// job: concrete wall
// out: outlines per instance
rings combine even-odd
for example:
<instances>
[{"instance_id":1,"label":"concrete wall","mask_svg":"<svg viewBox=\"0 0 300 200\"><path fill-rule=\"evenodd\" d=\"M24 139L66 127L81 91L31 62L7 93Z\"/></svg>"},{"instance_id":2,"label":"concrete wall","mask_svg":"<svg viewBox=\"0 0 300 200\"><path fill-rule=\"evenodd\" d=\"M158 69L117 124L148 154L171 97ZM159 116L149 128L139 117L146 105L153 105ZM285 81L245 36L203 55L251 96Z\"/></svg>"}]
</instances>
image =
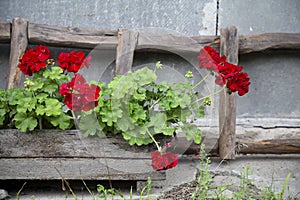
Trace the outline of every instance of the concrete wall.
<instances>
[{"instance_id":1,"label":"concrete wall","mask_svg":"<svg viewBox=\"0 0 300 200\"><path fill-rule=\"evenodd\" d=\"M248 121L259 126L266 124L266 121L262 121L257 117L270 118L274 126L300 126L300 89L299 85L300 81L300 60L299 53L295 54L258 54L243 56L239 58L241 66L243 65L251 78L252 85L249 94L244 97L238 99L238 115L248 119L242 123L245 123ZM300 33L300 0L271 0L267 1L255 0L220 0L219 8L219 27L225 27L229 25L233 25L237 26L240 35L265 33L272 32L277 32ZM284 118L289 120L283 121L275 118Z\"/></svg>"},{"instance_id":2,"label":"concrete wall","mask_svg":"<svg viewBox=\"0 0 300 200\"><path fill-rule=\"evenodd\" d=\"M68 26L84 27L100 29L137 28L159 27L163 31L169 31L189 35L215 35L219 28L234 25L238 27L239 34L253 34L269 32L290 32L295 33L300 32L300 0L272 0L268 1L254 0L176 0L126 0L122 1L114 0L80 0L76 1L68 0L54 0L50 1L36 0L25 1L17 0L0 0L0 21L9 22L15 17L22 17L27 19L31 22ZM238 98L238 123L262 126L269 124L273 126L300 126L300 89L299 85L300 75L300 59L298 54L256 54L240 57L240 63L250 75L252 84L248 95ZM9 50L9 46L0 44L0 68L3 73L0 74L0 88L5 88ZM112 75L112 65L114 52L101 54L108 60L103 64L99 61L97 65L103 78L110 79ZM217 110L215 106L210 111L212 120L216 118ZM143 58L137 58L134 65L142 65ZM178 69L174 75L174 79L182 77L183 73L177 75ZM188 61L193 69L193 61L188 58ZM182 63L179 59L176 63ZM200 76L204 72L199 72ZM166 58L167 62L171 62Z\"/></svg>"}]
</instances>

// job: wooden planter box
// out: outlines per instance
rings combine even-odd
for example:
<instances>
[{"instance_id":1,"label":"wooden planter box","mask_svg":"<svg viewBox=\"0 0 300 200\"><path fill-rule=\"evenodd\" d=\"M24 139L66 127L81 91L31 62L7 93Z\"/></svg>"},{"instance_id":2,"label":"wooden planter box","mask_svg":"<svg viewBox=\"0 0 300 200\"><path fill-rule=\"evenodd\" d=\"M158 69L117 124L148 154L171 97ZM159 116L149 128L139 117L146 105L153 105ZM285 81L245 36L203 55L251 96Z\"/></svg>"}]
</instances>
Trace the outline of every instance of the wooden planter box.
<instances>
[{"instance_id":1,"label":"wooden planter box","mask_svg":"<svg viewBox=\"0 0 300 200\"><path fill-rule=\"evenodd\" d=\"M65 131L53 130L47 130L35 131L31 133L22 133L17 130L0 130L0 180L59 180L63 179L70 180L130 180L137 181L137 183L147 181L148 177L155 181L162 181L166 179L166 173L152 170L150 153L138 151L138 148L130 147L126 142L114 137L83 137L80 131L74 130Z\"/></svg>"}]
</instances>

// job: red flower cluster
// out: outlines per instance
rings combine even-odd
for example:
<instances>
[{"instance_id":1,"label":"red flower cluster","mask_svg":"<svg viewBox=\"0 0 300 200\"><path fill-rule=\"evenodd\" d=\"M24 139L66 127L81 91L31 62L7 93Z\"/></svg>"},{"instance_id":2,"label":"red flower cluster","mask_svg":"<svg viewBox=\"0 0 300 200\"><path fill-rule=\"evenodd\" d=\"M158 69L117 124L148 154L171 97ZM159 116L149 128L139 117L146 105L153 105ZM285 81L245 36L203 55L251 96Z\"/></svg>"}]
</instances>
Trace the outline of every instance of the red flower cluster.
<instances>
[{"instance_id":1,"label":"red flower cluster","mask_svg":"<svg viewBox=\"0 0 300 200\"><path fill-rule=\"evenodd\" d=\"M230 88L230 92L235 92L237 91L240 96L242 96L247 93L248 93L249 89L250 82L248 81L250 80L247 73L245 72L238 72L240 73L235 73L233 77L229 79L228 78L227 86L229 90Z\"/></svg>"},{"instance_id":2,"label":"red flower cluster","mask_svg":"<svg viewBox=\"0 0 300 200\"><path fill-rule=\"evenodd\" d=\"M65 71L66 69L68 72L72 72L77 73L80 69L84 67L84 65L87 67L91 66L90 65L91 56L88 56L86 59L84 52L78 52L72 51L69 53L62 52L57 58L59 66Z\"/></svg>"},{"instance_id":3,"label":"red flower cluster","mask_svg":"<svg viewBox=\"0 0 300 200\"><path fill-rule=\"evenodd\" d=\"M178 162L178 154L174 154L170 152L169 152L162 154L158 151L153 151L155 152L151 152L152 164L153 169L157 171L164 170L172 168L176 166Z\"/></svg>"},{"instance_id":4,"label":"red flower cluster","mask_svg":"<svg viewBox=\"0 0 300 200\"><path fill-rule=\"evenodd\" d=\"M85 79L84 78L81 74L76 74L69 83L63 83L59 89L59 93L64 96L64 104L68 106L68 108L74 111L88 111L98 105L98 98L100 94L100 90L101 90L99 86L93 84L89 85L87 84Z\"/></svg>"},{"instance_id":5,"label":"red flower cluster","mask_svg":"<svg viewBox=\"0 0 300 200\"><path fill-rule=\"evenodd\" d=\"M41 46L38 46L33 49L28 49L20 60L18 66L21 71L26 75L32 76L32 73L40 71L40 69L44 68L47 66L47 62L46 62L51 56L49 49L45 46L39 45Z\"/></svg>"},{"instance_id":6,"label":"red flower cluster","mask_svg":"<svg viewBox=\"0 0 300 200\"><path fill-rule=\"evenodd\" d=\"M204 68L213 71L217 73L215 83L221 86L225 84L228 89L230 93L233 92L238 92L239 95L242 96L248 92L250 83L249 80L250 80L247 73L242 71L243 67L235 65L228 62L226 62L226 57L224 56L220 57L218 52L214 49L208 46L206 46L200 50L200 53L198 57L197 57L199 61L199 68Z\"/></svg>"},{"instance_id":7,"label":"red flower cluster","mask_svg":"<svg viewBox=\"0 0 300 200\"><path fill-rule=\"evenodd\" d=\"M198 57L197 57L199 61L199 68L203 68L216 72L218 72L218 64L225 62L226 58L225 56L220 57L219 53L214 49L209 46L206 46L200 50L200 53Z\"/></svg>"}]
</instances>

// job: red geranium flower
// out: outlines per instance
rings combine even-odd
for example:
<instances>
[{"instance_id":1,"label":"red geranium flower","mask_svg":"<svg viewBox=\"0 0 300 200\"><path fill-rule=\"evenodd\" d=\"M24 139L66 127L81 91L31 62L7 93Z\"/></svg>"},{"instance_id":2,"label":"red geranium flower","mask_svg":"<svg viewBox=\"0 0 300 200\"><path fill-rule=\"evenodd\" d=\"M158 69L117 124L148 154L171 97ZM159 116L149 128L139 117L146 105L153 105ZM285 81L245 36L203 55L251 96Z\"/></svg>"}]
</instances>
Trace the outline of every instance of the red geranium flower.
<instances>
[{"instance_id":1,"label":"red geranium flower","mask_svg":"<svg viewBox=\"0 0 300 200\"><path fill-rule=\"evenodd\" d=\"M178 162L178 154L174 154L170 152L169 152L162 154L158 151L153 151L155 152L151 152L152 164L153 169L157 171L164 170L172 168L176 166Z\"/></svg>"},{"instance_id":2,"label":"red geranium flower","mask_svg":"<svg viewBox=\"0 0 300 200\"><path fill-rule=\"evenodd\" d=\"M218 65L219 74L217 75L216 76L215 82L217 85L221 85L221 86L225 84L228 79L232 77L237 73L241 71L242 71L243 67L239 66L226 62L223 63Z\"/></svg>"},{"instance_id":3,"label":"red geranium flower","mask_svg":"<svg viewBox=\"0 0 300 200\"><path fill-rule=\"evenodd\" d=\"M213 71L218 72L218 64L225 62L226 58L227 57L223 56L220 57L219 53L214 49L209 46L205 46L205 47L201 49L198 57L197 57L199 61L199 67L200 69L204 68Z\"/></svg>"},{"instance_id":4,"label":"red geranium flower","mask_svg":"<svg viewBox=\"0 0 300 200\"><path fill-rule=\"evenodd\" d=\"M240 73L235 73L234 76L229 79L227 83L227 88L231 91L229 92L234 92L238 91L238 93L241 97L249 91L249 85L252 84L248 81L250 80L247 73L243 72L238 72Z\"/></svg>"},{"instance_id":5,"label":"red geranium flower","mask_svg":"<svg viewBox=\"0 0 300 200\"><path fill-rule=\"evenodd\" d=\"M91 56L88 56L86 59L84 52L79 52L71 51L70 53L66 53L62 52L57 58L59 66L65 71L66 69L68 72L72 72L76 73L82 68L85 66L89 67L90 65Z\"/></svg>"},{"instance_id":6,"label":"red geranium flower","mask_svg":"<svg viewBox=\"0 0 300 200\"><path fill-rule=\"evenodd\" d=\"M226 83L226 79L224 78L223 74L217 74L219 75L215 75L215 83L218 85L222 86Z\"/></svg>"},{"instance_id":7,"label":"red geranium flower","mask_svg":"<svg viewBox=\"0 0 300 200\"><path fill-rule=\"evenodd\" d=\"M218 52L214 49L209 46L206 46L200 50L200 53L198 57L197 57L199 61L199 68L203 68L216 72L215 78L215 83L218 85L223 86L225 83L228 90L230 93L235 92L237 91L240 96L241 96L247 93L249 89L250 82L248 81L250 80L247 73L245 72L241 72L243 68L243 67L226 62L226 58L227 57L223 56L220 57Z\"/></svg>"},{"instance_id":8,"label":"red geranium flower","mask_svg":"<svg viewBox=\"0 0 300 200\"><path fill-rule=\"evenodd\" d=\"M20 63L18 65L19 69L26 75L32 76L32 73L40 71L40 69L44 68L48 65L47 64L46 60L50 58L51 56L49 49L45 46L40 45L40 46L35 47L34 49L30 49L26 50L26 51L20 60L19 59Z\"/></svg>"},{"instance_id":9,"label":"red geranium flower","mask_svg":"<svg viewBox=\"0 0 300 200\"><path fill-rule=\"evenodd\" d=\"M81 74L76 74L69 83L63 83L59 89L59 93L64 96L64 104L68 106L69 109L76 111L88 111L97 106L98 104L98 99L100 95L101 90L99 86L93 84L89 85Z\"/></svg>"},{"instance_id":10,"label":"red geranium flower","mask_svg":"<svg viewBox=\"0 0 300 200\"><path fill-rule=\"evenodd\" d=\"M218 67L219 73L223 75L225 79L227 79L231 77L236 73L242 71L243 67L239 66L226 62L222 63L224 64L219 64Z\"/></svg>"}]
</instances>

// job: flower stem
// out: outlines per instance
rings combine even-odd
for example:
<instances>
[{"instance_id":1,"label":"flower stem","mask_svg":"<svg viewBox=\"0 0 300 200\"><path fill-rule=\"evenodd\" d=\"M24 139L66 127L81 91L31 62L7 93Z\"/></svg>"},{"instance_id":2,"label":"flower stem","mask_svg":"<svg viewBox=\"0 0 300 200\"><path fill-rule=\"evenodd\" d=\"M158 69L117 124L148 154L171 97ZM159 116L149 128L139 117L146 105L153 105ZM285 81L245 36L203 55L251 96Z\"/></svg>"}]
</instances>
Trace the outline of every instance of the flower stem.
<instances>
[{"instance_id":1,"label":"flower stem","mask_svg":"<svg viewBox=\"0 0 300 200\"><path fill-rule=\"evenodd\" d=\"M207 73L203 78L204 79L202 79L196 84L191 88L194 89L196 88L203 82L208 78L211 73L212 72Z\"/></svg>"},{"instance_id":2,"label":"flower stem","mask_svg":"<svg viewBox=\"0 0 300 200\"><path fill-rule=\"evenodd\" d=\"M42 118L40 116L39 121L39 129L42 130L43 129L42 122Z\"/></svg>"},{"instance_id":3,"label":"flower stem","mask_svg":"<svg viewBox=\"0 0 300 200\"><path fill-rule=\"evenodd\" d=\"M218 94L226 88L226 83L222 88L215 92L211 94L196 100L193 102L191 103L193 104L203 100L208 97L211 97Z\"/></svg>"},{"instance_id":4,"label":"flower stem","mask_svg":"<svg viewBox=\"0 0 300 200\"><path fill-rule=\"evenodd\" d=\"M79 125L75 114L73 110L71 110L72 115L76 129L79 129Z\"/></svg>"},{"instance_id":5,"label":"flower stem","mask_svg":"<svg viewBox=\"0 0 300 200\"><path fill-rule=\"evenodd\" d=\"M148 109L148 111L152 109L157 103L160 103L158 102L162 99L160 98L156 100Z\"/></svg>"},{"instance_id":6,"label":"flower stem","mask_svg":"<svg viewBox=\"0 0 300 200\"><path fill-rule=\"evenodd\" d=\"M159 145L157 141L155 139L151 134L148 129L147 131L146 131L155 144L159 152L163 151L162 150L162 149Z\"/></svg>"}]
</instances>

